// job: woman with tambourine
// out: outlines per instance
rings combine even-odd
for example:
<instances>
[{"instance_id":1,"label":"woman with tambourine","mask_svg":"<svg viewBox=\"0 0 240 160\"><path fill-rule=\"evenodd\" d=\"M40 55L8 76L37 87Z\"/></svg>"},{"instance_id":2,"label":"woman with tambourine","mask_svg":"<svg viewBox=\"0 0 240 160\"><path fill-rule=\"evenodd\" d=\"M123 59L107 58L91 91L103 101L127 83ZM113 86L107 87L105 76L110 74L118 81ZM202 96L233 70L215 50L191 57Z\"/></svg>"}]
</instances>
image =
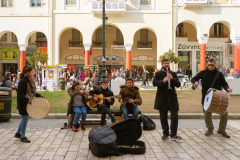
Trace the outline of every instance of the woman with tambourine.
<instances>
[{"instance_id":1,"label":"woman with tambourine","mask_svg":"<svg viewBox=\"0 0 240 160\"><path fill-rule=\"evenodd\" d=\"M35 74L35 70L33 66L25 66L23 69L22 73L20 75L20 80L18 84L17 97L17 108L22 118L21 122L20 123L16 135L15 133L15 138L20 138L22 143L23 142L26 143L30 143L31 141L27 139L27 138L25 135L27 124L29 117L28 113L27 112L27 106L28 104L32 104L32 98L33 96L45 98L43 96L37 93L36 92L36 88L34 83L33 78Z\"/></svg>"}]
</instances>

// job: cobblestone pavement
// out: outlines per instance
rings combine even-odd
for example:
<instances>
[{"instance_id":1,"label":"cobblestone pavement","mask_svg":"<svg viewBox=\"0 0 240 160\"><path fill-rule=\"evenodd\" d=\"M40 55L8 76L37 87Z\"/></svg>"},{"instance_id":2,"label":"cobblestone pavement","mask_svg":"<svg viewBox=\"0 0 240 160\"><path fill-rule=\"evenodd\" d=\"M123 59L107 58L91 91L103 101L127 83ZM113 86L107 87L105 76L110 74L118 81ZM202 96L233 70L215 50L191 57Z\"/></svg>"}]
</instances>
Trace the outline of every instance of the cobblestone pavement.
<instances>
[{"instance_id":1,"label":"cobblestone pavement","mask_svg":"<svg viewBox=\"0 0 240 160\"><path fill-rule=\"evenodd\" d=\"M80 130L76 133L69 129L60 130L59 124L52 127L48 126L47 122L51 123L52 121L56 124L54 120L47 120L43 121L39 120L38 123L45 123L47 127L37 127L38 125L32 122L28 127L26 135L32 142L28 144L21 143L20 140L13 137L16 131L16 123L8 123L14 125L9 125L0 123L0 159L6 159L10 160L15 159L29 159L33 160L48 159L52 159L59 160L64 159L68 160L75 159L83 160L86 159L93 160L97 159L102 160L141 160L170 159L174 160L181 159L195 159L199 160L204 159L210 160L211 159L240 159L240 121L234 120L229 120L227 132L232 136L229 140L220 136L215 134L209 137L204 136L205 129L204 128L204 120L180 120L178 134L184 139L179 142L173 142L169 140L165 141L161 141L162 132L159 122L157 124L157 129L150 131L143 131L143 136L139 139L146 143L147 152L143 155L126 155L119 157L114 156L105 158L97 158L92 155L88 148L88 134L92 127L88 125L85 131ZM214 119L214 126L219 122ZM18 119L13 121L19 122L21 120Z\"/></svg>"}]
</instances>

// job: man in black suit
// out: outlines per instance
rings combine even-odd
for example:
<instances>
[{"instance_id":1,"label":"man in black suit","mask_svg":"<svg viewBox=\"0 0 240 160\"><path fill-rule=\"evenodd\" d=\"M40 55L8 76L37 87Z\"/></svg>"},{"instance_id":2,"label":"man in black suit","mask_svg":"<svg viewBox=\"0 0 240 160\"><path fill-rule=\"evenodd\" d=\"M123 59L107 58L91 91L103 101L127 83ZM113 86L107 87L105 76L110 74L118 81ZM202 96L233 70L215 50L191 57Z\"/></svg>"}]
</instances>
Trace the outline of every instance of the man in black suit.
<instances>
[{"instance_id":1,"label":"man in black suit","mask_svg":"<svg viewBox=\"0 0 240 160\"><path fill-rule=\"evenodd\" d=\"M168 137L170 135L172 140L179 140L183 139L181 137L177 135L178 121L178 117L179 105L175 87L180 87L181 84L178 78L176 73L171 71L170 68L170 62L167 58L163 58L162 61L162 69L158 72L156 72L154 78L153 82L153 86L157 86L157 90L154 109L159 110L161 123L163 132L162 140L166 140ZM171 113L171 127L170 125L171 131L171 135L169 133L168 116L168 111L172 112ZM168 68L168 72L167 74L167 70Z\"/></svg>"}]
</instances>

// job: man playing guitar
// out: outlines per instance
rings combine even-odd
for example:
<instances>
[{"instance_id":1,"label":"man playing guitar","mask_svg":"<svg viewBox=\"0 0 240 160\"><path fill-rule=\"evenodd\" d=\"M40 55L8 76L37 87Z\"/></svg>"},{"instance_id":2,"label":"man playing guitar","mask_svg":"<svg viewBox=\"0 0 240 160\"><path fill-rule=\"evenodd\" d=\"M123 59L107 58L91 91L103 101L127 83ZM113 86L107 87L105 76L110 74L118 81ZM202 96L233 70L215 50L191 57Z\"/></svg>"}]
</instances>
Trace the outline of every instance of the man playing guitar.
<instances>
[{"instance_id":1,"label":"man playing guitar","mask_svg":"<svg viewBox=\"0 0 240 160\"><path fill-rule=\"evenodd\" d=\"M110 111L110 105L113 105L115 100L113 99L115 98L107 98L107 99L103 101L103 104L99 104L98 103L97 108L101 113L101 123L99 124L104 125L105 120L106 116L107 113L108 115L111 119L112 123L117 123L117 121L113 116ZM106 97L110 97L114 96L113 92L108 88L108 82L105 80L104 79L101 85L101 87L95 89L90 91L89 94L90 94L88 98L91 99L92 97L94 101L98 101L98 99L92 95L96 94L99 95L99 94L103 94L105 98Z\"/></svg>"}]
</instances>

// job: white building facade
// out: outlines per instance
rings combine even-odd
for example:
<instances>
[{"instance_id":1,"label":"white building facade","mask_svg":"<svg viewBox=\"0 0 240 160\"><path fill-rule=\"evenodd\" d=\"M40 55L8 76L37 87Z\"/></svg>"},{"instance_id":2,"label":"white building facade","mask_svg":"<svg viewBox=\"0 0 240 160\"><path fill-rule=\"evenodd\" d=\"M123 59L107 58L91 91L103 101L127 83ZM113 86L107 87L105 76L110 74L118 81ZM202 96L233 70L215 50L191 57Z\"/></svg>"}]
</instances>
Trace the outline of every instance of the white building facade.
<instances>
[{"instance_id":1,"label":"white building facade","mask_svg":"<svg viewBox=\"0 0 240 160\"><path fill-rule=\"evenodd\" d=\"M219 67L232 67L240 69L239 48L240 29L237 27L240 23L240 0L176 0L172 1L160 0L110 0L106 2L106 14L108 18L106 25L106 62L107 66L115 69L124 68L132 69L146 67L152 70L157 67L160 68L158 61L159 56L171 49L183 60L177 65L183 72L189 65L195 74L206 66L206 59L213 57L216 58ZM102 20L101 13L102 1L92 0L2 0L0 6L0 48L1 52L0 65L0 70L15 72L16 69L22 68L25 63L25 55L32 55L37 49L47 51L49 56L48 65L65 64L72 69L76 69L81 66L92 65L101 65L102 59Z\"/></svg>"}]
</instances>

